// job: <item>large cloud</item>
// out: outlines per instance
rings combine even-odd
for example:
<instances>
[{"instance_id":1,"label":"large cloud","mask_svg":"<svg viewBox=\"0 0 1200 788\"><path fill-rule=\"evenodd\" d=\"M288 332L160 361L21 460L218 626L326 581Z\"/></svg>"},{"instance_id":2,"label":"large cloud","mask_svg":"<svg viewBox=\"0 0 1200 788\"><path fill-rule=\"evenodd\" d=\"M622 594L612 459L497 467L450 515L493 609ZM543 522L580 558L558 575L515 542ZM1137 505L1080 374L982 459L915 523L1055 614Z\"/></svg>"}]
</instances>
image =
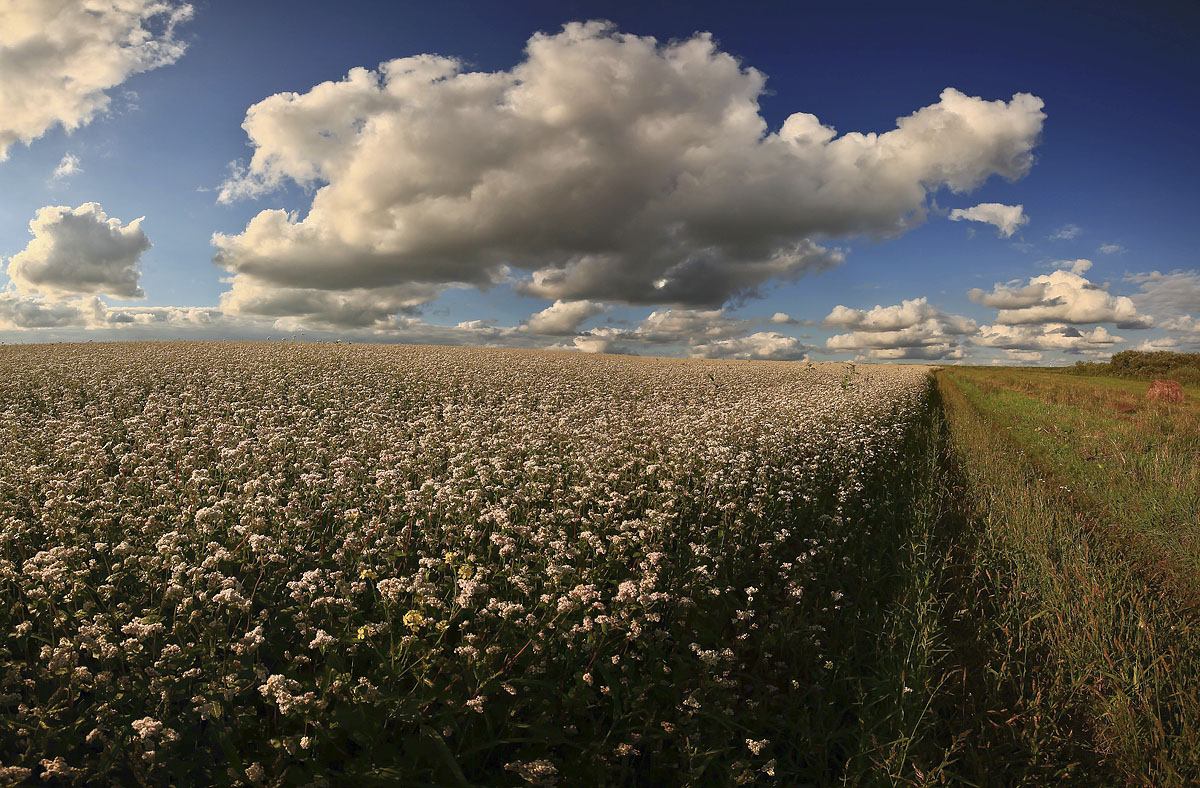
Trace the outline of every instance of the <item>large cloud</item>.
<instances>
[{"instance_id":1,"label":"large cloud","mask_svg":"<svg viewBox=\"0 0 1200 788\"><path fill-rule=\"evenodd\" d=\"M1161 338L1145 340L1133 349L1144 352L1171 351L1176 350L1180 345L1180 341L1173 337L1163 337Z\"/></svg>"},{"instance_id":2,"label":"large cloud","mask_svg":"<svg viewBox=\"0 0 1200 788\"><path fill-rule=\"evenodd\" d=\"M857 310L840 305L836 306L824 320L823 325L830 328L850 329L850 333L834 335L826 340L826 348L833 351L866 350L865 357L876 359L955 359L963 357L958 338L976 331L977 324L971 319L945 313L929 304L924 297L885 307L878 305L870 310Z\"/></svg>"},{"instance_id":3,"label":"large cloud","mask_svg":"<svg viewBox=\"0 0 1200 788\"><path fill-rule=\"evenodd\" d=\"M947 333L960 334L970 333L975 330L975 322L967 318L947 314L927 303L927 299L923 297L912 300L903 300L901 304L885 307L877 305L870 310L855 310L838 304L823 321L824 326L863 331L894 331L909 328L932 320L945 325Z\"/></svg>"},{"instance_id":4,"label":"large cloud","mask_svg":"<svg viewBox=\"0 0 1200 788\"><path fill-rule=\"evenodd\" d=\"M967 209L955 209L950 212L949 219L956 221L965 220L990 224L996 227L1001 237L1010 238L1018 228L1028 222L1028 218L1024 213L1022 205L1011 206L999 203L982 203Z\"/></svg>"},{"instance_id":5,"label":"large cloud","mask_svg":"<svg viewBox=\"0 0 1200 788\"><path fill-rule=\"evenodd\" d=\"M1076 353L1091 350L1109 348L1124 339L1113 335L1102 326L1097 326L1091 331L1081 331L1073 326L1061 322L1042 325L1022 325L1000 324L981 326L978 333L971 338L971 343L977 346L1016 350L1057 350Z\"/></svg>"},{"instance_id":6,"label":"large cloud","mask_svg":"<svg viewBox=\"0 0 1200 788\"><path fill-rule=\"evenodd\" d=\"M182 55L186 46L174 37L174 25L191 16L191 6L166 0L4 0L0 5L0 162L7 157L8 149L19 140L27 144L58 124L70 131L86 124L107 108L110 100L106 92L135 74L172 63Z\"/></svg>"},{"instance_id":7,"label":"large cloud","mask_svg":"<svg viewBox=\"0 0 1200 788\"><path fill-rule=\"evenodd\" d=\"M630 353L641 351L659 354L664 349L680 348L692 357L780 360L802 360L810 348L795 338L776 332L754 331L765 320L760 318L742 319L724 310L659 309L653 311L632 329L609 326L594 328L572 338L572 345L558 345L587 352Z\"/></svg>"},{"instance_id":8,"label":"large cloud","mask_svg":"<svg viewBox=\"0 0 1200 788\"><path fill-rule=\"evenodd\" d=\"M1189 314L1174 318L1164 321L1162 327L1167 330L1200 335L1200 317L1195 317Z\"/></svg>"},{"instance_id":9,"label":"large cloud","mask_svg":"<svg viewBox=\"0 0 1200 788\"><path fill-rule=\"evenodd\" d=\"M234 316L273 318L286 323L289 331L293 325L305 325L317 328L385 328L393 324L397 314L409 314L438 295L440 288L430 283L410 283L392 287L362 288L334 291L317 288L268 287L250 278L235 278L230 289L220 296L222 310Z\"/></svg>"},{"instance_id":10,"label":"large cloud","mask_svg":"<svg viewBox=\"0 0 1200 788\"><path fill-rule=\"evenodd\" d=\"M16 290L28 295L43 295L53 299L77 295L104 294L119 298L141 298L145 295L139 284L138 260L151 245L141 227L142 217L123 225L119 219L109 218L99 203L89 202L74 209L64 206L47 206L40 209L29 225L33 238L24 250L9 259L7 272Z\"/></svg>"},{"instance_id":11,"label":"large cloud","mask_svg":"<svg viewBox=\"0 0 1200 788\"><path fill-rule=\"evenodd\" d=\"M566 301L558 300L552 305L528 318L523 325L523 329L535 333L546 335L572 335L577 333L581 325L585 320L608 311L609 307L592 301Z\"/></svg>"},{"instance_id":12,"label":"large cloud","mask_svg":"<svg viewBox=\"0 0 1200 788\"><path fill-rule=\"evenodd\" d=\"M692 346L689 350L689 355L695 358L727 358L757 360L790 361L807 360L808 347L795 338L774 332L757 332L748 336L703 343Z\"/></svg>"},{"instance_id":13,"label":"large cloud","mask_svg":"<svg viewBox=\"0 0 1200 788\"><path fill-rule=\"evenodd\" d=\"M107 308L98 298L94 297L55 302L11 292L0 293L0 328L14 329L67 328L88 328L103 323Z\"/></svg>"},{"instance_id":14,"label":"large cloud","mask_svg":"<svg viewBox=\"0 0 1200 788\"><path fill-rule=\"evenodd\" d=\"M736 318L723 309L713 310L662 309L654 311L627 335L642 343L657 344L698 344L736 337L744 334L755 325L756 321Z\"/></svg>"},{"instance_id":15,"label":"large cloud","mask_svg":"<svg viewBox=\"0 0 1200 788\"><path fill-rule=\"evenodd\" d=\"M1129 329L1147 328L1153 323L1150 317L1139 312L1133 300L1125 296L1115 296L1083 276L1093 264L1084 258L1070 263L1070 270L1058 270L1046 275L1032 277L1024 287L1020 283L996 284L991 292L976 288L969 291L968 296L972 301L1000 309L995 321L999 324L1012 325L1063 323L1077 324L1115 323L1118 328Z\"/></svg>"},{"instance_id":16,"label":"large cloud","mask_svg":"<svg viewBox=\"0 0 1200 788\"><path fill-rule=\"evenodd\" d=\"M837 133L807 113L792 114L777 132L770 132L758 109L766 78L718 49L706 33L666 44L617 32L605 23L588 22L530 38L524 60L508 72L468 73L457 60L426 55L387 61L376 71L354 68L343 81L322 83L307 92L276 94L249 108L244 125L254 149L253 159L222 186L221 200L259 195L291 181L317 190L305 216L263 210L237 235L215 234L216 263L257 286L330 290L458 283L487 287L516 269L516 289L550 299L716 307L762 287L838 264L841 254L822 245L826 238L897 234L923 219L929 193L942 187L967 192L995 174L1014 179L1027 173L1044 118L1041 99L1018 93L1010 102L981 100L947 88L939 101L897 121L897 128L883 134Z\"/></svg>"}]
</instances>

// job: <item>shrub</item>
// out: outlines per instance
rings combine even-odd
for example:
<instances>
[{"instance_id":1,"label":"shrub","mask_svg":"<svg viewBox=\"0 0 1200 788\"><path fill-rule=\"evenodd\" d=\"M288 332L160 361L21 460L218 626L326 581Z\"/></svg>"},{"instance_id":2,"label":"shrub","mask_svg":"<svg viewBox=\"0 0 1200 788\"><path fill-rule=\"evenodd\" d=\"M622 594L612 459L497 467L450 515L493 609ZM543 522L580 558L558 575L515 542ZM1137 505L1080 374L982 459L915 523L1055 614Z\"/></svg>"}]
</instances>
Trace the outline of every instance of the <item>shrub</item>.
<instances>
[{"instance_id":1,"label":"shrub","mask_svg":"<svg viewBox=\"0 0 1200 788\"><path fill-rule=\"evenodd\" d=\"M1176 368L1171 371L1168 375L1168 379L1179 383L1183 385L1200 385L1200 367L1188 365Z\"/></svg>"}]
</instances>

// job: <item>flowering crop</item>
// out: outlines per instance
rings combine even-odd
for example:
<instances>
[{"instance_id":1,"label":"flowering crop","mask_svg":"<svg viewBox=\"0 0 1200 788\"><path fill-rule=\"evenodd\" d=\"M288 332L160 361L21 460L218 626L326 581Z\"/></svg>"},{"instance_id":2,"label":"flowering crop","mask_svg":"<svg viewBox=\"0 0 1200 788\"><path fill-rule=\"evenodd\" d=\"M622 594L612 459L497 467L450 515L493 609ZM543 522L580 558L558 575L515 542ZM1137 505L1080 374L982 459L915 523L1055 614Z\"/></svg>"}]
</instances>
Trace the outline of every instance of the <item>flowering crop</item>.
<instances>
[{"instance_id":1,"label":"flowering crop","mask_svg":"<svg viewBox=\"0 0 1200 788\"><path fill-rule=\"evenodd\" d=\"M0 783L40 777L52 784L338 785L352 778L372 784L531 785L662 784L795 784L798 772L820 776L845 758L879 605L873 585L902 503L897 475L928 401L929 376L923 368L670 360L499 350L298 344L166 343L9 347L0 352L0 772Z\"/></svg>"}]
</instances>

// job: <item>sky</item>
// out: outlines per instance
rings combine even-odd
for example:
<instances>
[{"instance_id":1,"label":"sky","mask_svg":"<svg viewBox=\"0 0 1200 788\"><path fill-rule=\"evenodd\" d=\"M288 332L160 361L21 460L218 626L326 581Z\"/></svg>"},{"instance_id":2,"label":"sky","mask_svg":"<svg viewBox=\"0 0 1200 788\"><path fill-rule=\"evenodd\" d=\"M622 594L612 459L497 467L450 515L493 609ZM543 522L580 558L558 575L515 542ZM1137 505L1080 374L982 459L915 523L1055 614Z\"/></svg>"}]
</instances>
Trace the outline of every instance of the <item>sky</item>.
<instances>
[{"instance_id":1,"label":"sky","mask_svg":"<svg viewBox=\"0 0 1200 788\"><path fill-rule=\"evenodd\" d=\"M1126 349L1200 351L1200 269L1196 249L1200 61L1193 44L1200 12L1182 3L809 3L389 2L287 3L160 0L0 0L0 342L214 339L436 343L717 358L1055 365L1097 360Z\"/></svg>"}]
</instances>

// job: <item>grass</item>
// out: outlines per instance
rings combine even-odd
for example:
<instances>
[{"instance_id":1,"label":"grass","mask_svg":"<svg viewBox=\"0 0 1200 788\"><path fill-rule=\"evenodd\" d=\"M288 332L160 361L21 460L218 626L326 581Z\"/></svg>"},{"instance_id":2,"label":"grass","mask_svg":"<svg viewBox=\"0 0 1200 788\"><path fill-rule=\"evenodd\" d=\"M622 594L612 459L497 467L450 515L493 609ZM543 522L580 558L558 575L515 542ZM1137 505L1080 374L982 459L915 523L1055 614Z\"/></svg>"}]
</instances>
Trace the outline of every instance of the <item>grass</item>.
<instances>
[{"instance_id":1,"label":"grass","mask_svg":"<svg viewBox=\"0 0 1200 788\"><path fill-rule=\"evenodd\" d=\"M1068 377L1032 370L943 370L938 376L967 518L973 531L955 563L963 577L942 592L965 603L955 658L964 676L975 683L974 700L982 701L960 749L963 760L985 766L1010 759L997 784L1046 784L1183 786L1200 772L1200 647L1194 613L1197 516L1196 407L1149 405L1136 397L1146 383Z\"/></svg>"}]
</instances>

